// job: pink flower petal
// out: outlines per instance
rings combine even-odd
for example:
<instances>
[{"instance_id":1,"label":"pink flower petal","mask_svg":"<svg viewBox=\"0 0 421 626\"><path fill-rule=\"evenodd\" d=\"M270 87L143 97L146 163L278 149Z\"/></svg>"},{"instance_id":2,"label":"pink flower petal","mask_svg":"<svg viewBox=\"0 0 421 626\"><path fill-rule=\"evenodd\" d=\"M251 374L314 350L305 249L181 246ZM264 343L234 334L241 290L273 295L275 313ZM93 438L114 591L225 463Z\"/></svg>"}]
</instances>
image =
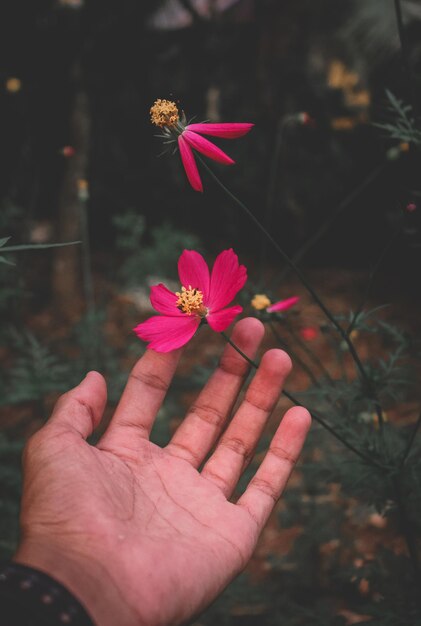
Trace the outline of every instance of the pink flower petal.
<instances>
[{"instance_id":1,"label":"pink flower petal","mask_svg":"<svg viewBox=\"0 0 421 626\"><path fill-rule=\"evenodd\" d=\"M177 296L174 292L170 291L164 284L159 284L151 287L150 298L151 303L154 309L160 313L172 316L184 316L185 314L180 311L176 306Z\"/></svg>"},{"instance_id":2,"label":"pink flower petal","mask_svg":"<svg viewBox=\"0 0 421 626\"><path fill-rule=\"evenodd\" d=\"M191 131L185 130L179 138L179 144L182 136L188 144L199 152L218 162L228 165L235 163L230 157L219 148L203 137Z\"/></svg>"},{"instance_id":3,"label":"pink flower petal","mask_svg":"<svg viewBox=\"0 0 421 626\"><path fill-rule=\"evenodd\" d=\"M149 342L148 348L160 352L168 352L176 349L186 344L194 335L200 323L200 317L183 315L179 317L155 316L150 318L133 329L137 336L144 341Z\"/></svg>"},{"instance_id":4,"label":"pink flower petal","mask_svg":"<svg viewBox=\"0 0 421 626\"><path fill-rule=\"evenodd\" d=\"M190 286L199 290L202 291L204 303L207 305L208 299L210 278L208 266L202 255L195 251L191 250L184 250L179 259L178 264L178 271L181 285L187 288Z\"/></svg>"},{"instance_id":5,"label":"pink flower petal","mask_svg":"<svg viewBox=\"0 0 421 626\"><path fill-rule=\"evenodd\" d=\"M186 127L186 130L213 136L225 138L235 138L240 137L248 133L255 124L249 123L197 123L195 124L191 124Z\"/></svg>"},{"instance_id":6,"label":"pink flower petal","mask_svg":"<svg viewBox=\"0 0 421 626\"><path fill-rule=\"evenodd\" d=\"M232 249L228 249L219 254L215 261L212 271L210 285L209 299L204 303L210 308L212 312L218 311L230 303L238 292L244 285L247 279L247 271L245 266L239 265L237 256Z\"/></svg>"},{"instance_id":7,"label":"pink flower petal","mask_svg":"<svg viewBox=\"0 0 421 626\"><path fill-rule=\"evenodd\" d=\"M298 302L300 298L298 296L294 296L284 300L282 300L266 308L267 312L279 312L288 310Z\"/></svg>"},{"instance_id":8,"label":"pink flower petal","mask_svg":"<svg viewBox=\"0 0 421 626\"><path fill-rule=\"evenodd\" d=\"M193 153L190 147L181 134L178 138L178 144L180 152L181 159L186 172L187 177L190 183L194 190L201 192L203 192L203 187Z\"/></svg>"},{"instance_id":9,"label":"pink flower petal","mask_svg":"<svg viewBox=\"0 0 421 626\"><path fill-rule=\"evenodd\" d=\"M241 306L234 306L213 313L209 313L206 317L206 319L210 327L216 332L220 332L225 330L234 320L236 316L240 314L243 310Z\"/></svg>"}]
</instances>

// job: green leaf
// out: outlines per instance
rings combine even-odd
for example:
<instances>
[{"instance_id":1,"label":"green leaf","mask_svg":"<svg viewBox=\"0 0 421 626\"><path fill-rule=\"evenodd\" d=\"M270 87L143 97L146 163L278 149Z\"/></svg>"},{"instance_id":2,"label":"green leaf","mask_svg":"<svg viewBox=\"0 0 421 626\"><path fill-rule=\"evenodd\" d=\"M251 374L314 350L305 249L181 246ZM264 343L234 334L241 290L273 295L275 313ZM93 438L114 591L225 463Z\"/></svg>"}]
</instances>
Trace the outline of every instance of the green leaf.
<instances>
[{"instance_id":1,"label":"green leaf","mask_svg":"<svg viewBox=\"0 0 421 626\"><path fill-rule=\"evenodd\" d=\"M15 263L11 261L6 259L5 257L1 256L0 257L0 263L1 263L13 266L15 265Z\"/></svg>"},{"instance_id":2,"label":"green leaf","mask_svg":"<svg viewBox=\"0 0 421 626\"><path fill-rule=\"evenodd\" d=\"M12 237L8 236L10 237L5 237L0 239L0 247L1 247Z\"/></svg>"},{"instance_id":3,"label":"green leaf","mask_svg":"<svg viewBox=\"0 0 421 626\"><path fill-rule=\"evenodd\" d=\"M2 252L11 252L23 250L36 250L52 248L63 247L83 243L80 241L73 241L71 242L58 243L46 244L25 244L12 246L8 246L3 248Z\"/></svg>"}]
</instances>

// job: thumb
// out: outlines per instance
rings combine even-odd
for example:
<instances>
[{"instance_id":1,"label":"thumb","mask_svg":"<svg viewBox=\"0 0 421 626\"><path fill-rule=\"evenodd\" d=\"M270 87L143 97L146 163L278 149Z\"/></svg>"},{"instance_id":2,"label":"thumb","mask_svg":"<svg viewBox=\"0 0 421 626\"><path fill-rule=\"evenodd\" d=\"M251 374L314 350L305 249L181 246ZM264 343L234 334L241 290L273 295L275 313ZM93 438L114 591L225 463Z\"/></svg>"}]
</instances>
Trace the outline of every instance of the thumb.
<instances>
[{"instance_id":1,"label":"thumb","mask_svg":"<svg viewBox=\"0 0 421 626\"><path fill-rule=\"evenodd\" d=\"M95 371L90 371L79 385L61 396L57 402L48 423L50 427L59 426L77 433L85 439L90 436L100 422L105 408L107 397L106 383L102 375Z\"/></svg>"}]
</instances>

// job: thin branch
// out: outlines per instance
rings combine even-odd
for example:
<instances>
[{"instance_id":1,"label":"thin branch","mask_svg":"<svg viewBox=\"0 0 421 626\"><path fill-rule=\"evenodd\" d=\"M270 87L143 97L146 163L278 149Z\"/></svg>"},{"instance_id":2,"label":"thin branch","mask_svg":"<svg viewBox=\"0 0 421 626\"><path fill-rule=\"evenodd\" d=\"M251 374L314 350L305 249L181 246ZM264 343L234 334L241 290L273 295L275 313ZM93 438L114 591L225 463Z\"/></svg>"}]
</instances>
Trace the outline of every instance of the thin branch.
<instances>
[{"instance_id":1,"label":"thin branch","mask_svg":"<svg viewBox=\"0 0 421 626\"><path fill-rule=\"evenodd\" d=\"M266 205L262 222L266 228L270 229L272 220L273 211L278 178L279 163L281 158L281 154L285 133L288 125L295 121L296 116L290 115L285 115L278 122L275 138L275 142L268 180L266 199ZM264 238L262 233L260 245L260 276L263 277L264 266L266 255L266 249L264 243Z\"/></svg>"},{"instance_id":2,"label":"thin branch","mask_svg":"<svg viewBox=\"0 0 421 626\"><path fill-rule=\"evenodd\" d=\"M392 236L392 237L386 244L380 254L379 257L370 272L368 282L366 286L365 292L358 307L357 308L349 325L346 331L348 335L351 333L359 316L361 313L368 299L369 294L371 290L372 284L375 276L385 256L395 241L400 235L400 231L395 231Z\"/></svg>"},{"instance_id":3,"label":"thin branch","mask_svg":"<svg viewBox=\"0 0 421 626\"><path fill-rule=\"evenodd\" d=\"M346 447L353 452L368 464L374 466L383 471L390 470L381 464L356 448L332 428L319 414L304 407L292 394L283 389L282 394L290 400L294 405L302 407L309 411L311 417L328 431ZM258 364L251 359L222 331L220 333L229 344L254 368L258 370Z\"/></svg>"},{"instance_id":4,"label":"thin branch","mask_svg":"<svg viewBox=\"0 0 421 626\"><path fill-rule=\"evenodd\" d=\"M365 384L367 393L371 399L377 415L381 432L383 431L384 419L383 412L374 390L371 382L366 372L350 337L341 326L310 284L300 269L288 255L284 251L268 231L255 216L248 207L229 190L203 160L198 154L197 158L214 180L236 204L238 204L254 223L268 239L284 260L294 271L306 289L345 342L354 361L356 368Z\"/></svg>"},{"instance_id":5,"label":"thin branch","mask_svg":"<svg viewBox=\"0 0 421 626\"><path fill-rule=\"evenodd\" d=\"M298 344L308 357L320 370L330 384L334 386L334 382L330 374L318 357L313 352L300 338L294 330L290 323L286 324L287 329L291 336L294 341Z\"/></svg>"},{"instance_id":6,"label":"thin branch","mask_svg":"<svg viewBox=\"0 0 421 626\"><path fill-rule=\"evenodd\" d=\"M367 176L351 193L346 196L330 214L325 221L314 233L300 248L292 258L293 263L299 263L307 253L320 239L329 229L333 223L357 198L379 175L386 168L386 163L382 163L372 170ZM280 281L284 279L292 268L288 265L281 273Z\"/></svg>"},{"instance_id":7,"label":"thin branch","mask_svg":"<svg viewBox=\"0 0 421 626\"><path fill-rule=\"evenodd\" d=\"M287 350L289 354L296 362L306 373L312 382L315 386L320 388L321 386L319 382L309 366L303 360L283 339L279 334L276 329L272 321L267 321L268 324L273 334L281 347Z\"/></svg>"}]
</instances>

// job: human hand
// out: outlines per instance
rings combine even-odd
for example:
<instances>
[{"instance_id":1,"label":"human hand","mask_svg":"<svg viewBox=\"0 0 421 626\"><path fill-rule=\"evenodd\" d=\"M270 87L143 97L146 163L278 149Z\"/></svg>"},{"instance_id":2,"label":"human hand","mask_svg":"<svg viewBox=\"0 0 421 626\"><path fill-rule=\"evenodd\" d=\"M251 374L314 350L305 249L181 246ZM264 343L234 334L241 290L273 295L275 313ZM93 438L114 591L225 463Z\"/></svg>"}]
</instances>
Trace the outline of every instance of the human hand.
<instances>
[{"instance_id":1,"label":"human hand","mask_svg":"<svg viewBox=\"0 0 421 626\"><path fill-rule=\"evenodd\" d=\"M176 368L182 350L164 354L147 351L134 367L111 422L96 446L89 445L85 440L99 424L106 402L106 386L101 374L92 371L76 388L60 397L49 420L30 440L24 453L24 485L21 516L22 538L14 560L44 571L66 586L84 605L98 626L155 626L182 624L203 610L247 564L266 521L283 490L300 452L310 424L310 415L301 407L292 408L283 417L262 463L243 494L236 503L230 501L241 474L250 461L265 424L278 399L282 386L291 366L289 357L279 349L265 352L258 369L231 421L230 416L248 370L248 363L228 344L217 368L166 447L161 448L149 441L149 434ZM264 327L257 319L247 317L235 325L231 339L252 359L262 339Z\"/></svg>"}]
</instances>

